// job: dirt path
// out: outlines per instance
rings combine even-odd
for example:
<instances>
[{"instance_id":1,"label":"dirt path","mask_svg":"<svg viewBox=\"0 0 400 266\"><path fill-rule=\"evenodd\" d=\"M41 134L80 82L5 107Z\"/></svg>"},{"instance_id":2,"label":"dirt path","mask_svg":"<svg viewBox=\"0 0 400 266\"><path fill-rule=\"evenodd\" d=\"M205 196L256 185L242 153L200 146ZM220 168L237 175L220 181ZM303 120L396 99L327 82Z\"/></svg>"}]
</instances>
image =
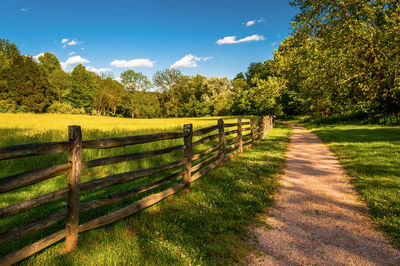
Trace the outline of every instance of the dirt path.
<instances>
[{"instance_id":1,"label":"dirt path","mask_svg":"<svg viewBox=\"0 0 400 266\"><path fill-rule=\"evenodd\" d=\"M354 190L337 159L321 141L318 137L299 126L291 125L294 129L287 155L287 163L284 175L282 179L282 188L274 206L264 218L268 226L258 227L253 229L262 253L252 256L251 261L253 265L395 265L400 265L400 252L392 247L379 231L374 230L366 214L366 207L357 197Z\"/></svg>"}]
</instances>

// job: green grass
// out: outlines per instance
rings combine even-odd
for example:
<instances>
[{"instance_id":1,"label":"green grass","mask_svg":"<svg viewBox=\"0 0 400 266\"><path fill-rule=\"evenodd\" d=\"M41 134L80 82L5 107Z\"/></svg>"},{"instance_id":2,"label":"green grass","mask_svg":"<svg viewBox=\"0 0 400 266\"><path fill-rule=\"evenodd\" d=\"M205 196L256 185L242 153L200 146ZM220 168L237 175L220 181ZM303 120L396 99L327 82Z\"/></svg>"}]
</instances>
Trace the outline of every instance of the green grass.
<instances>
[{"instance_id":1,"label":"green grass","mask_svg":"<svg viewBox=\"0 0 400 266\"><path fill-rule=\"evenodd\" d=\"M352 178L352 182L356 187L361 197L368 205L373 219L376 224L391 237L395 246L400 249L400 126L364 125L348 124L318 125L311 123L305 124L310 130L321 138L338 157L342 165L347 171Z\"/></svg>"},{"instance_id":2,"label":"green grass","mask_svg":"<svg viewBox=\"0 0 400 266\"><path fill-rule=\"evenodd\" d=\"M154 119L126 119L77 115L43 114L0 114L0 146L51 141L63 141L67 139L67 125L82 125L83 139L92 139L170 131L181 132L183 124L193 123L194 130L216 124L217 118ZM170 154L141 159L102 167L97 167L84 170L82 174L82 182L99 178L118 173L157 166L183 158L182 152L176 152ZM0 178L8 175L67 162L67 153L59 154L0 161ZM7 193L1 195L0 208L4 207L53 191L66 187L66 176L65 175ZM65 208L65 197L52 203L28 210L16 215L0 219L0 233L7 231L15 227L40 218ZM104 150L84 150L82 157L84 161L98 158L147 150L152 150L182 144L182 140L171 140ZM181 178L177 178L160 187L119 202L101 207L81 214L80 219L81 224L100 216L111 213L150 194L160 191L179 182ZM166 173L95 191L81 192L81 203L101 197L118 193L156 181L167 174ZM0 257L42 238L65 227L65 220L61 221L45 229L14 241L0 247ZM199 146L194 149L195 153L217 144L218 139L204 145ZM235 122L236 118L225 117L224 122L229 123ZM235 135L229 135L227 139L235 137ZM215 131L208 134L215 134ZM86 263L90 265L90 260ZM196 137L194 141L200 138Z\"/></svg>"},{"instance_id":3,"label":"green grass","mask_svg":"<svg viewBox=\"0 0 400 266\"><path fill-rule=\"evenodd\" d=\"M0 114L0 146L13 145L27 143L67 140L67 125L82 125L83 140L91 139L143 134L171 131L182 132L183 124L192 123L195 130L207 126L217 124L217 118L152 119L127 119L79 115L45 114ZM183 151L145 158L137 160L83 170L81 182L85 182L119 173L158 166L174 161L182 159ZM62 175L36 184L9 192L0 195L0 208L8 206L47 193L67 187L66 176ZM21 172L28 171L58 164L63 164L67 162L67 153L39 156L0 161L0 178L6 176ZM0 233L5 232L11 229L46 216L65 208L67 201L63 198L54 202L37 207L12 216L0 219ZM183 139L153 142L146 144L101 150L84 150L82 156L83 161L110 156L163 148L183 144ZM98 198L118 193L153 182L177 170L172 170L165 173L99 190L81 192L81 203ZM162 190L181 181L177 178L158 188L116 203L107 205L81 214L80 219L81 224L100 216L113 212L152 193ZM64 219L45 229L26 236L0 247L0 257L59 230L65 226ZM194 153L216 144L219 140L196 147ZM227 123L236 121L236 118L223 118Z\"/></svg>"},{"instance_id":4,"label":"green grass","mask_svg":"<svg viewBox=\"0 0 400 266\"><path fill-rule=\"evenodd\" d=\"M61 254L65 243L62 241L20 263L26 265L119 265L123 264L156 265L186 265L233 264L243 260L246 255L253 248L247 241L247 230L246 226L255 221L257 214L272 203L271 197L277 185L276 176L282 172L285 160L284 155L288 142L290 131L286 126L278 125L260 144L227 162L221 167L216 168L192 184L190 193L185 194L181 192L128 218L119 221L111 225L85 232L79 235L78 247L73 254Z\"/></svg>"}]
</instances>

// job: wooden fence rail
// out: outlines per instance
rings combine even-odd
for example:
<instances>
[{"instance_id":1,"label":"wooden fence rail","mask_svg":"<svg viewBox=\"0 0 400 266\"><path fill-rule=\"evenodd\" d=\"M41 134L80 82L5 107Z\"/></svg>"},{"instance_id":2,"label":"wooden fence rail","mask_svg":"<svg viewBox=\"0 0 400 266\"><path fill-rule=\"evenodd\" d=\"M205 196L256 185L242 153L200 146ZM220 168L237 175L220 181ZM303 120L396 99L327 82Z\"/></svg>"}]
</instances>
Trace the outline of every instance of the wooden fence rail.
<instances>
[{"instance_id":1,"label":"wooden fence rail","mask_svg":"<svg viewBox=\"0 0 400 266\"><path fill-rule=\"evenodd\" d=\"M128 216L161 200L181 190L188 192L190 188L190 183L199 178L212 169L261 141L274 126L274 117L267 116L256 120L244 121L238 119L237 123L225 123L221 118L216 125L194 130L192 124L184 125L183 132L171 132L104 139L82 141L82 135L80 126L69 126L68 130L69 136L69 142L37 143L4 147L0 147L0 160L6 160L30 156L69 152L67 163L0 178L0 195L18 189L29 186L67 173L67 188L52 192L5 207L0 209L0 218L8 217L22 212L66 197L66 209L62 209L44 217L16 227L4 232L0 228L0 247L20 238L46 228L64 218L66 222L65 229L51 234L29 245L0 258L0 265L10 265L26 258L51 245L65 238L65 252L72 252L76 247L79 233L111 223ZM155 167L116 174L86 182L81 183L81 170L94 167L107 165L159 155L167 154L183 150L183 158L179 160ZM183 145L173 146L157 150L146 151L101 158L82 162L82 149L105 149L172 139L183 139ZM79 215L84 212L125 199L156 188L178 178L183 177L178 184L134 202L112 213L94 219L84 224L79 224ZM98 190L163 173L168 173L162 178L145 185L114 194L84 202L80 198L80 191ZM193 148L211 142L217 138L219 143L193 155ZM193 137L201 137L197 141L193 141Z\"/></svg>"}]
</instances>

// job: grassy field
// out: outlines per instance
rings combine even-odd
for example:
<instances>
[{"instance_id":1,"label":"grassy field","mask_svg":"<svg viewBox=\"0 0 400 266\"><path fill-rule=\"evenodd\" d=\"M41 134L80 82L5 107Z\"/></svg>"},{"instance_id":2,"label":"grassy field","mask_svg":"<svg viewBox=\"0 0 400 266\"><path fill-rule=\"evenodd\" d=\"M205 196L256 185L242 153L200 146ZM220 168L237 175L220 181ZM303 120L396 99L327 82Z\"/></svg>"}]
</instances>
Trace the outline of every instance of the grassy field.
<instances>
[{"instance_id":1,"label":"grassy field","mask_svg":"<svg viewBox=\"0 0 400 266\"><path fill-rule=\"evenodd\" d=\"M331 125L319 125L308 123L306 125L311 131L319 136L339 158L340 162L347 172L352 178L352 182L356 187L362 199L366 202L370 209L373 219L379 227L391 236L395 245L400 249L400 127L395 127L376 125L335 124Z\"/></svg>"},{"instance_id":2,"label":"grassy field","mask_svg":"<svg viewBox=\"0 0 400 266\"><path fill-rule=\"evenodd\" d=\"M194 123L194 129L216 124L216 118L180 119L163 119L143 120L119 119L103 117L64 115L0 114L0 121L0 146L45 141L59 141L66 140L67 126L73 124L82 125L83 139L90 139L168 131L181 131L183 124ZM83 174L83 182L116 173L155 166L182 158L182 153L177 153L138 160L133 163L123 163L109 167L99 167L86 170ZM115 245L120 247L119 251L114 246L110 239L102 239L110 234L108 226L94 231L82 234L80 244L92 246L100 241L108 243L111 254L101 258L102 254L94 252L92 256L88 256L85 264L90 264L99 260L111 265L113 260L123 263L127 258L120 258L116 255L111 255L116 250L123 253L125 249L132 248L133 242L125 243L122 237L121 243ZM64 175L35 185L2 195L0 207L4 207L66 186L66 179ZM1 176L6 176L14 173L66 162L66 154L55 155L11 160L0 163ZM54 212L65 207L65 199L0 220L0 232L6 231L21 223L25 223ZM150 144L99 151L84 151L83 156L84 161L96 158L125 153L160 148L172 145L179 145L182 140L177 141L163 141ZM10 252L63 227L65 222L59 222L47 229L23 238L0 248L0 256ZM106 195L114 194L132 187L136 187L159 179L161 175L156 175L143 181L137 181L107 189L82 194L81 201L86 201ZM269 170L268 188L257 188L273 192L271 176L280 169L278 165L282 163L282 154L288 129L275 130L279 136L280 142L276 144L280 149L267 155L272 157L276 156L275 160L264 165L269 167L273 163L273 168ZM144 193L139 196L131 198L120 203L106 206L81 214L80 223L90 220L97 216L110 213L149 194ZM62 248L63 242L39 255L41 261L46 264L58 263L63 264L70 259L78 265L80 258L73 256L59 257L58 251ZM133 227L126 224L125 220L110 227L113 234L115 230L129 230L145 230L146 228L136 229L136 223L142 224L147 219L157 219L157 223L164 222L156 217L144 218L142 213L134 217L135 222ZM195 197L183 206L178 206L185 202L186 197L182 197L182 202L176 205L172 202L169 208L189 208L185 212L192 211L189 205L196 204L196 197L206 196L210 192L198 185L200 190L196 196L191 193L189 197ZM195 253L187 259L201 263L202 258L209 259L214 256ZM179 226L179 220L182 215L178 213L173 214L177 224L171 223L171 232L180 235L179 231L174 231ZM137 254L130 261L145 262L146 255L139 249ZM225 198L226 193L218 190L215 201L230 202ZM180 181L173 180L168 184L152 191L153 193ZM181 261L176 258L160 257L159 261ZM132 241L145 241L142 236L134 236ZM257 204L265 204L262 198L257 200ZM207 148L204 144L196 150L201 150ZM231 260L224 254L219 254L226 260ZM229 119L225 122L234 122L236 118ZM159 241L151 238L153 234L147 241ZM26 263L35 263L31 258ZM88 248L83 248L84 253L88 252ZM151 209L161 208L157 205ZM216 145L215 141L208 145ZM214 183L213 189L218 189ZM218 178L218 185L222 184ZM230 230L237 230L232 227ZM207 196L204 200L209 200ZM160 224L154 226L164 226ZM205 202L200 204L209 204Z\"/></svg>"}]
</instances>

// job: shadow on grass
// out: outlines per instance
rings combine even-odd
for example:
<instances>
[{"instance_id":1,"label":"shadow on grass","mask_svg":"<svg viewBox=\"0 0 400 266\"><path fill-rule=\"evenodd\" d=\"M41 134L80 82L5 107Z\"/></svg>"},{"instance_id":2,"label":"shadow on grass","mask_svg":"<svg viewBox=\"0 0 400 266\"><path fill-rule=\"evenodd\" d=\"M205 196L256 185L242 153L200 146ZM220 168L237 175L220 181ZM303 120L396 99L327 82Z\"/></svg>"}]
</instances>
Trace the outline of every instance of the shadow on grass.
<instances>
[{"instance_id":1,"label":"shadow on grass","mask_svg":"<svg viewBox=\"0 0 400 266\"><path fill-rule=\"evenodd\" d=\"M375 142L396 142L400 141L400 127L380 128L375 127L371 128L362 128L361 127L357 129L349 129L334 127L330 128L328 127L316 128L313 132L317 134L325 143L336 142L347 142L345 143L354 142L359 143L368 142L366 143ZM334 129L334 135L331 134Z\"/></svg>"},{"instance_id":2,"label":"shadow on grass","mask_svg":"<svg viewBox=\"0 0 400 266\"><path fill-rule=\"evenodd\" d=\"M351 177L353 177L352 182L355 185L361 196L366 202L374 219L379 226L391 236L396 247L400 248L400 178L400 127L361 125L323 125L317 126L309 124L308 127L321 138L324 143L328 144L331 150L338 156L341 163Z\"/></svg>"},{"instance_id":3,"label":"shadow on grass","mask_svg":"<svg viewBox=\"0 0 400 266\"><path fill-rule=\"evenodd\" d=\"M145 210L111 225L80 234L78 247L73 254L65 255L55 255L62 245L63 241L24 261L23 264L39 264L66 265L89 264L120 264L161 265L172 264L178 265L199 264L232 264L241 261L252 247L246 242L246 226L254 220L256 215L272 202L271 197L277 185L276 175L282 172L285 159L284 155L288 142L289 129L284 126L278 126L265 140L255 147L246 151L240 156L235 157L220 167L213 170L192 184L190 193L185 194L181 192Z\"/></svg>"}]
</instances>

